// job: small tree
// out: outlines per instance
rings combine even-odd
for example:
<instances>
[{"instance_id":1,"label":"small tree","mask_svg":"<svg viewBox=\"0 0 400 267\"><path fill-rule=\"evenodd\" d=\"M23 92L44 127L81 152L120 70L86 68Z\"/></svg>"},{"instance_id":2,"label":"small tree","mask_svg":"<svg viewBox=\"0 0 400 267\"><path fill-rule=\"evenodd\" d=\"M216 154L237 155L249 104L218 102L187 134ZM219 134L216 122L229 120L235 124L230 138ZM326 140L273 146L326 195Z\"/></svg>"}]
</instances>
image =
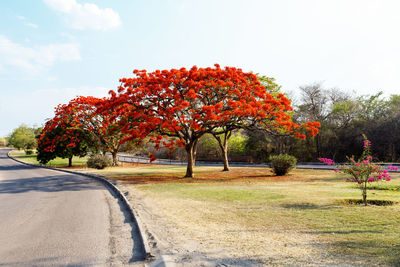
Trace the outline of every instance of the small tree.
<instances>
[{"instance_id":1,"label":"small tree","mask_svg":"<svg viewBox=\"0 0 400 267\"><path fill-rule=\"evenodd\" d=\"M0 140L0 147L6 147L8 145L8 141L7 138L5 138L1 137Z\"/></svg>"},{"instance_id":2,"label":"small tree","mask_svg":"<svg viewBox=\"0 0 400 267\"><path fill-rule=\"evenodd\" d=\"M35 132L33 128L28 127L25 125L21 125L13 131L9 138L9 144L13 146L18 149L30 150L31 149L35 147L36 143L35 136Z\"/></svg>"},{"instance_id":3,"label":"small tree","mask_svg":"<svg viewBox=\"0 0 400 267\"><path fill-rule=\"evenodd\" d=\"M123 143L127 142L127 135L122 132L119 126L120 117L115 115L113 108L108 105L109 100L106 98L100 98L80 96L74 99L73 99L66 105L61 106L57 109L56 114L61 117L70 116L74 122L74 127L91 133L95 146L103 151L103 153L109 152L112 154L113 164L115 167L118 163L117 159L117 155Z\"/></svg>"},{"instance_id":4,"label":"small tree","mask_svg":"<svg viewBox=\"0 0 400 267\"><path fill-rule=\"evenodd\" d=\"M43 131L38 140L38 151L37 158L39 162L43 164L47 164L51 160L57 157L64 158L68 158L68 166L71 167L72 165L72 160L73 156L82 157L86 156L89 148L87 141L87 137L85 132L81 130L77 129L71 129L66 125L57 125L55 128L49 129L44 128Z\"/></svg>"},{"instance_id":5,"label":"small tree","mask_svg":"<svg viewBox=\"0 0 400 267\"><path fill-rule=\"evenodd\" d=\"M41 134L38 138L38 151L37 158L40 163L47 164L51 160L57 157L68 158L69 162L67 166L72 167L72 160L73 156L83 157L86 156L89 148L90 138L88 133L79 129L74 128L69 124L65 122L60 122L56 123L54 119L47 122Z\"/></svg>"},{"instance_id":6,"label":"small tree","mask_svg":"<svg viewBox=\"0 0 400 267\"><path fill-rule=\"evenodd\" d=\"M365 206L367 205L367 194L368 184L376 181L390 181L391 177L388 170L398 171L397 167L390 166L386 169L378 165L371 162L373 158L371 155L371 143L364 134L363 137L363 152L360 158L356 161L353 157L349 158L349 164L345 165L340 165L336 164L333 160L326 158L319 158L319 160L329 165L336 165L336 172L342 172L351 176L345 180L348 182L356 182L362 192L362 199Z\"/></svg>"}]
</instances>

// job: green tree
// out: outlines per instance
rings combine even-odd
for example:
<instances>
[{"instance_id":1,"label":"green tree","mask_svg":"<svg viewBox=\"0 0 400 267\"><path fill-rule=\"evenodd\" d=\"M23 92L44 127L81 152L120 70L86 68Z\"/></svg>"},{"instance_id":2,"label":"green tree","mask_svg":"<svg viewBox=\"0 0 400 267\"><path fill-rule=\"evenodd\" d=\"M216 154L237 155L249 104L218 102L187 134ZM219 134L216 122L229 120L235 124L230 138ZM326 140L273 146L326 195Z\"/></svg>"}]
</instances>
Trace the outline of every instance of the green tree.
<instances>
[{"instance_id":1,"label":"green tree","mask_svg":"<svg viewBox=\"0 0 400 267\"><path fill-rule=\"evenodd\" d=\"M0 140L0 147L6 147L8 144L8 139L3 137L1 137Z\"/></svg>"},{"instance_id":2,"label":"green tree","mask_svg":"<svg viewBox=\"0 0 400 267\"><path fill-rule=\"evenodd\" d=\"M228 152L230 155L239 156L243 156L245 153L246 140L245 136L243 136L241 132L235 132L229 140L229 147Z\"/></svg>"},{"instance_id":3,"label":"green tree","mask_svg":"<svg viewBox=\"0 0 400 267\"><path fill-rule=\"evenodd\" d=\"M22 124L22 125L15 129L14 129L9 138L9 144L18 149L22 149L27 150L32 149L36 146L35 131L34 129Z\"/></svg>"},{"instance_id":4,"label":"green tree","mask_svg":"<svg viewBox=\"0 0 400 267\"><path fill-rule=\"evenodd\" d=\"M200 138L197 149L197 155L200 160L215 160L221 157L221 153L217 140L210 134L206 134Z\"/></svg>"}]
</instances>

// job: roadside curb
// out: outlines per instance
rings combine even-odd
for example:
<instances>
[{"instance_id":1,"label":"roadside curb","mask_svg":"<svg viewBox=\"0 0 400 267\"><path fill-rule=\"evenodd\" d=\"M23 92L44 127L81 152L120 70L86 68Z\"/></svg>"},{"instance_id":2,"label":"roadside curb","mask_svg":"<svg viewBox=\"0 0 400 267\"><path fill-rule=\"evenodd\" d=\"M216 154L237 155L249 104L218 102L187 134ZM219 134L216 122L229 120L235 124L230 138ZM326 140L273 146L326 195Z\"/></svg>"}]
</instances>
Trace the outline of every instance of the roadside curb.
<instances>
[{"instance_id":1,"label":"roadside curb","mask_svg":"<svg viewBox=\"0 0 400 267\"><path fill-rule=\"evenodd\" d=\"M22 164L39 168L49 169L72 174L79 175L91 178L103 183L106 187L110 189L116 194L123 204L128 212L131 219L138 229L140 239L142 243L144 250L144 260L150 260L155 257L151 253L149 240L147 238L144 225L140 220L138 215L134 209L131 206L123 193L118 189L116 185L103 176L99 175L82 173L45 166L38 165L24 162L14 158L9 154L12 150L7 153L8 157L13 160Z\"/></svg>"}]
</instances>

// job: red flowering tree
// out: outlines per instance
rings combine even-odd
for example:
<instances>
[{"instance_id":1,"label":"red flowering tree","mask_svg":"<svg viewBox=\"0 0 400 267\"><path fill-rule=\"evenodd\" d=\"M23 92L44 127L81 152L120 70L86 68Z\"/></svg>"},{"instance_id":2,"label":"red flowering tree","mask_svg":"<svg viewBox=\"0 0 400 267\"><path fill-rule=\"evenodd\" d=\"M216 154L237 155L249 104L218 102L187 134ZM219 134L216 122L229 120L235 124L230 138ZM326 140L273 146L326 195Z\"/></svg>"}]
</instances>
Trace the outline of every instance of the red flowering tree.
<instances>
[{"instance_id":1,"label":"red flowering tree","mask_svg":"<svg viewBox=\"0 0 400 267\"><path fill-rule=\"evenodd\" d=\"M104 98L98 98L90 96L88 97L80 96L74 99L73 99L66 105L59 106L57 109L55 118L59 118L60 121L71 120L72 122L71 127L73 128L82 130L91 135L92 142L96 148L100 148L104 153L109 152L112 154L113 160L113 165L117 165L117 154L121 146L125 141L126 135L121 132L119 128L119 117L114 115L113 109L103 108L108 103L108 99Z\"/></svg>"},{"instance_id":2,"label":"red flowering tree","mask_svg":"<svg viewBox=\"0 0 400 267\"><path fill-rule=\"evenodd\" d=\"M68 158L69 162L68 166L72 167L72 160L73 156L77 156L82 157L86 155L89 148L90 139L90 135L81 129L76 127L71 118L64 117L63 120L57 116L47 122L40 135L37 140L37 147L38 151L37 158L40 163L45 164L57 157ZM62 106L57 107L61 108Z\"/></svg>"},{"instance_id":3,"label":"red flowering tree","mask_svg":"<svg viewBox=\"0 0 400 267\"><path fill-rule=\"evenodd\" d=\"M280 93L280 87L275 83L273 78L256 75L257 79L264 88L265 90L265 98L255 97L245 98L241 95L233 96L236 101L244 100L249 103L260 104L267 108L267 112L261 112L256 115L249 116L245 111L237 116L233 116L230 121L225 121L218 129L211 132L217 141L222 152L224 167L223 171L229 171L228 150L228 141L234 131L245 128L249 130L263 130L272 135L290 135L301 139L305 139L307 134L310 136L314 136L318 134L319 122L309 122L299 125L292 122L292 117L291 117L293 109L289 100L284 94ZM232 90L229 88L225 88L217 87L216 90ZM224 108L227 110L232 107L228 106ZM242 90L239 86L237 89Z\"/></svg>"},{"instance_id":4,"label":"red flowering tree","mask_svg":"<svg viewBox=\"0 0 400 267\"><path fill-rule=\"evenodd\" d=\"M229 171L228 148L228 142L234 131L244 128L250 124L247 122L237 123L237 121L232 121L232 123L224 125L219 129L218 133L212 131L212 134L217 141L221 151L222 159L224 166L223 171ZM272 95L278 95L280 92L280 86L275 83L275 79L260 75L256 74L257 78L261 85L265 87L266 91ZM251 122L250 125L255 126L251 124Z\"/></svg>"},{"instance_id":5,"label":"red flowering tree","mask_svg":"<svg viewBox=\"0 0 400 267\"><path fill-rule=\"evenodd\" d=\"M110 104L117 116L122 116L121 130L134 138L143 138L151 134L157 148L160 144L172 148L179 146L184 147L187 153L187 169L185 177L193 177L193 167L195 162L196 146L200 137L207 133L218 135L240 127L249 127L258 123L268 120L288 131L294 131L299 126L293 123L285 113L291 109L289 100L281 94L276 96L269 94L259 82L254 74L244 72L240 69L230 67L220 68L218 64L213 68L199 68L195 66L188 70L184 68L177 70L175 69L151 72L134 70L135 78L124 78L120 80L122 84L117 93L111 91Z\"/></svg>"},{"instance_id":6,"label":"red flowering tree","mask_svg":"<svg viewBox=\"0 0 400 267\"><path fill-rule=\"evenodd\" d=\"M132 139L120 129L121 120L121 116L115 116L115 111L111 108L107 108L108 106L109 99L105 98L101 99L97 99L89 96L86 100L86 105L88 105L87 111L91 111L92 112L87 112L84 120L82 125L86 125L86 129L92 132L100 143L103 151L107 151L112 154L113 164L114 166L118 165L117 155L122 145L128 142L132 145L138 145L141 141L138 139ZM90 110L90 104L94 109L95 110Z\"/></svg>"}]
</instances>

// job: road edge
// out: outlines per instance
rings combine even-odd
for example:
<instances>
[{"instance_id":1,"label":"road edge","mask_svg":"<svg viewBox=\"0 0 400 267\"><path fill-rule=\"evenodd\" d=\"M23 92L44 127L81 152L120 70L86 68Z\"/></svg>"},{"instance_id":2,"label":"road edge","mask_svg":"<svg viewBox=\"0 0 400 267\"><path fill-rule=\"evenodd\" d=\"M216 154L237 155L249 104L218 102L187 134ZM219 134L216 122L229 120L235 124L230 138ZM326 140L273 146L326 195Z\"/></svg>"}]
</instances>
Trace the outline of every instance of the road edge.
<instances>
[{"instance_id":1,"label":"road edge","mask_svg":"<svg viewBox=\"0 0 400 267\"><path fill-rule=\"evenodd\" d=\"M110 181L104 176L77 172L45 166L28 163L18 160L10 155L11 150L7 154L8 158L25 165L32 166L37 168L41 168L59 171L72 174L80 175L94 179L104 184L106 188L111 189L118 197L122 202L130 215L131 219L138 229L139 234L144 250L144 260L148 261L155 257L151 254L150 244L146 234L144 225L139 218L140 218L137 213L132 207L129 203L125 196L119 189L115 184Z\"/></svg>"}]
</instances>

